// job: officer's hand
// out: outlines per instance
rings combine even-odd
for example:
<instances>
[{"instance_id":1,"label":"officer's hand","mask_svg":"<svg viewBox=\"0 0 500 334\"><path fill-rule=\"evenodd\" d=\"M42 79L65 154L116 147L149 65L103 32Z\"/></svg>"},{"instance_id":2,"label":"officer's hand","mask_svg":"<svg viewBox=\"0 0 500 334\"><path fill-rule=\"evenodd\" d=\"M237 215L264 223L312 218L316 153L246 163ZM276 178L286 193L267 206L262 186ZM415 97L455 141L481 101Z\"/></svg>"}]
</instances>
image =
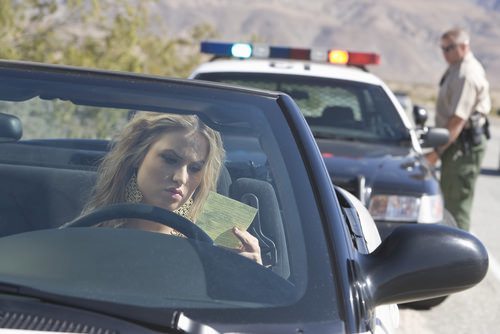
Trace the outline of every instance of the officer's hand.
<instances>
[{"instance_id":1,"label":"officer's hand","mask_svg":"<svg viewBox=\"0 0 500 334\"><path fill-rule=\"evenodd\" d=\"M439 160L440 158L437 152L433 151L431 152L426 154L425 157L427 161L428 161L430 165L435 166Z\"/></svg>"}]
</instances>

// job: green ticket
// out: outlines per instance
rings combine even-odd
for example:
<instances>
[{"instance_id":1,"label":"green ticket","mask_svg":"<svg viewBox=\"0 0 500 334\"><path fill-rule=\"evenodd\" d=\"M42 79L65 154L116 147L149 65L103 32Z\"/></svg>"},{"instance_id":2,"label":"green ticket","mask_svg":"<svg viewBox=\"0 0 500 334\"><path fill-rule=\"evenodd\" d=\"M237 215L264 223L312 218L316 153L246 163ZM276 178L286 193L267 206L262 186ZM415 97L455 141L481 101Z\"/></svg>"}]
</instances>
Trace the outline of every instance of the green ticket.
<instances>
[{"instance_id":1,"label":"green ticket","mask_svg":"<svg viewBox=\"0 0 500 334\"><path fill-rule=\"evenodd\" d=\"M238 248L241 243L237 237L233 234L232 229L236 227L241 230L247 230L257 213L257 209L245 204L214 192L210 192L208 197L195 224L201 228L213 239L215 244L220 246L232 248Z\"/></svg>"}]
</instances>

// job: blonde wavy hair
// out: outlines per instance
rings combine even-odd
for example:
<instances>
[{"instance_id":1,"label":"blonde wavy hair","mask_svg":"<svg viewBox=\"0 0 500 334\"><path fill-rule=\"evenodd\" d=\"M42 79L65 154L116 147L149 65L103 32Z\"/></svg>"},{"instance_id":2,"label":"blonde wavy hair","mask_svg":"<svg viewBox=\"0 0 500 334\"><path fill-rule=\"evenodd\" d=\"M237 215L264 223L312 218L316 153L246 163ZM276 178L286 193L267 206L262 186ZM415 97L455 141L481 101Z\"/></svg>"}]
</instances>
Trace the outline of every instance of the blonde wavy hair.
<instances>
[{"instance_id":1,"label":"blonde wavy hair","mask_svg":"<svg viewBox=\"0 0 500 334\"><path fill-rule=\"evenodd\" d=\"M112 204L126 202L126 189L128 182L140 166L151 146L166 132L174 130L186 130L190 132L198 132L207 139L209 146L208 156L204 165L202 181L193 195L193 202L188 215L192 222L196 220L210 191L216 191L218 177L224 160L225 152L220 134L206 125L196 115L180 115L149 112L140 112L128 123L116 139L112 148L103 160L98 169L97 181L91 198L83 210L83 215L97 208Z\"/></svg>"}]
</instances>

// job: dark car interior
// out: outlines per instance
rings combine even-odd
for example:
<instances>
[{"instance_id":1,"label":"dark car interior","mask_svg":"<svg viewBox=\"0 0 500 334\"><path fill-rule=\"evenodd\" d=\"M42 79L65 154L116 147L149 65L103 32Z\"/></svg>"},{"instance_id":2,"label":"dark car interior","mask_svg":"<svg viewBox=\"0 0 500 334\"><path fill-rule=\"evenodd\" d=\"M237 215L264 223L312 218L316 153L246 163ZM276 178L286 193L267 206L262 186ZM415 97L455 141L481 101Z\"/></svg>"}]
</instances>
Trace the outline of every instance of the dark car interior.
<instances>
[{"instance_id":1,"label":"dark car interior","mask_svg":"<svg viewBox=\"0 0 500 334\"><path fill-rule=\"evenodd\" d=\"M111 140L52 139L21 140L19 134L23 127L14 115L0 119L0 175L0 237L35 230L57 228L79 216L92 191L99 162L109 149ZM228 147L228 159L219 177L217 192L257 208L258 212L249 230L259 240L264 265L270 268L282 277L288 277L290 272L284 231L279 203L262 157L243 162L233 155ZM231 146L230 142L234 136L226 136L224 140Z\"/></svg>"},{"instance_id":2,"label":"dark car interior","mask_svg":"<svg viewBox=\"0 0 500 334\"><path fill-rule=\"evenodd\" d=\"M355 119L354 112L352 108L347 106L341 106L335 105L325 107L320 117L306 117L307 122L311 126L319 126L327 124L330 126L342 128L361 130L365 127L363 122Z\"/></svg>"}]
</instances>

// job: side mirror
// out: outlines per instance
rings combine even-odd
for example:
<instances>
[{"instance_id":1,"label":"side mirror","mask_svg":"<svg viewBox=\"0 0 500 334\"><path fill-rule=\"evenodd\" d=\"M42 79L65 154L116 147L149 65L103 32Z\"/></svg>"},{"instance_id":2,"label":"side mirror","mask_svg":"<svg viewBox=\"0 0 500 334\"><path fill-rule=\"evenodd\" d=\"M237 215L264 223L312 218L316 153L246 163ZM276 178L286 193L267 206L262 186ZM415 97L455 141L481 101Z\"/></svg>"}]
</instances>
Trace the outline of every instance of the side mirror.
<instances>
[{"instance_id":1,"label":"side mirror","mask_svg":"<svg viewBox=\"0 0 500 334\"><path fill-rule=\"evenodd\" d=\"M469 233L459 229L437 224L409 224L398 227L384 240L380 246L371 253L366 255L361 255L360 264L364 282L360 282L370 303L375 306L384 304L401 303L438 297L465 290L479 283L487 273L488 267L488 255L485 247L476 237Z\"/></svg>"},{"instance_id":2,"label":"side mirror","mask_svg":"<svg viewBox=\"0 0 500 334\"><path fill-rule=\"evenodd\" d=\"M0 142L17 141L22 137L22 124L19 118L13 115L2 113L0 113Z\"/></svg>"},{"instance_id":3,"label":"side mirror","mask_svg":"<svg viewBox=\"0 0 500 334\"><path fill-rule=\"evenodd\" d=\"M414 105L413 110L413 117L416 125L420 127L424 127L426 122L427 122L428 116L428 115L427 111L423 108L417 105Z\"/></svg>"},{"instance_id":4,"label":"side mirror","mask_svg":"<svg viewBox=\"0 0 500 334\"><path fill-rule=\"evenodd\" d=\"M422 147L429 147L433 148L441 146L447 143L449 139L449 133L448 129L444 128L429 128L424 132L420 135L420 143Z\"/></svg>"}]
</instances>

